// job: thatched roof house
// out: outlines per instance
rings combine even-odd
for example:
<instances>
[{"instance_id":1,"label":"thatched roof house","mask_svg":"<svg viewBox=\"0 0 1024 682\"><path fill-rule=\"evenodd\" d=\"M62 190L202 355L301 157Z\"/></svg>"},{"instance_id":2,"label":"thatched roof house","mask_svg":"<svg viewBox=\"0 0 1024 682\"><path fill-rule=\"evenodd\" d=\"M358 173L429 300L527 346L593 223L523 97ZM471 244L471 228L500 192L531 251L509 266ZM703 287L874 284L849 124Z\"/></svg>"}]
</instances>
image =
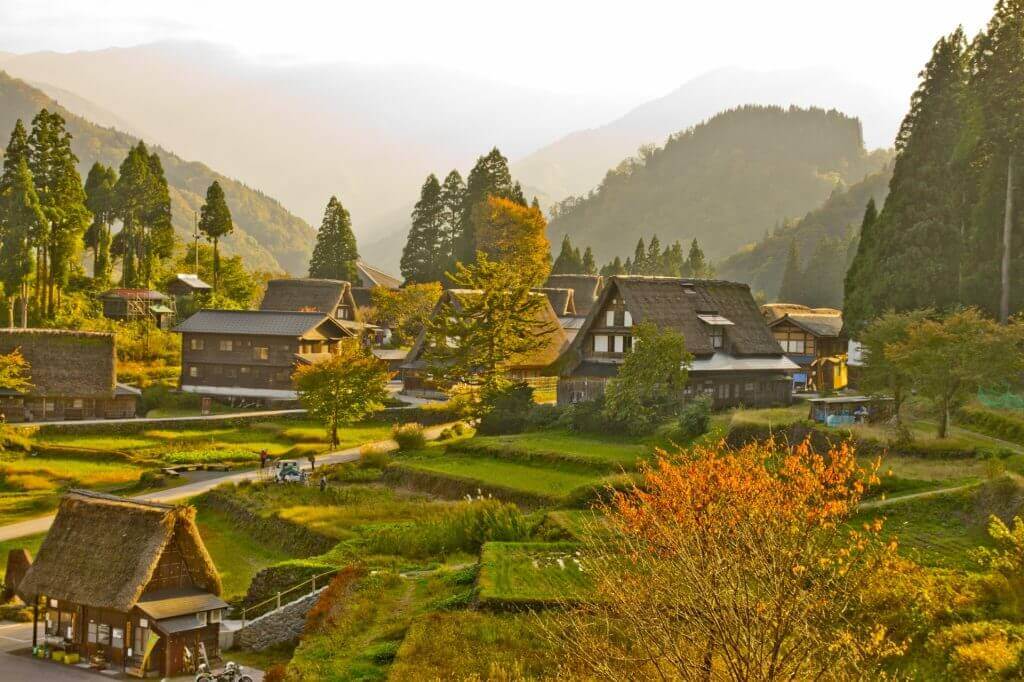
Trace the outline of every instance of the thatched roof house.
<instances>
[{"instance_id":1,"label":"thatched roof house","mask_svg":"<svg viewBox=\"0 0 1024 682\"><path fill-rule=\"evenodd\" d=\"M172 664L181 648L203 643L212 656L216 650L221 610L228 606L220 597L221 580L200 536L193 508L132 500L83 490L73 490L64 496L54 521L33 563L16 589L20 597L28 603L45 596L47 628L62 638L74 641L88 655L100 654L120 668L145 667L138 638L125 633L151 631L161 638L159 653L154 652L153 659L164 675L176 674Z\"/></svg>"},{"instance_id":2,"label":"thatched roof house","mask_svg":"<svg viewBox=\"0 0 1024 682\"><path fill-rule=\"evenodd\" d=\"M360 260L357 263L357 280L353 285L363 288L371 288L378 286L390 289L396 289L400 288L402 283L400 279L382 271Z\"/></svg>"},{"instance_id":3,"label":"thatched roof house","mask_svg":"<svg viewBox=\"0 0 1024 682\"><path fill-rule=\"evenodd\" d=\"M841 310L827 308L812 308L795 304L769 304L762 306L762 312L773 334L791 360L800 366L801 371L793 375L796 390L819 391L834 391L848 386L848 369L847 362L849 341L845 334Z\"/></svg>"},{"instance_id":4,"label":"thatched roof house","mask_svg":"<svg viewBox=\"0 0 1024 682\"><path fill-rule=\"evenodd\" d=\"M537 292L531 294L543 300L536 313L536 334L543 336L543 343L530 352L512 359L508 365L508 374L514 378L527 380L539 378L549 372L567 346L568 339L546 295ZM427 377L428 364L424 356L428 341L425 329L420 334L407 356L405 363L401 365L405 391L414 394L433 395L439 392ZM441 315L449 308L456 315L460 315L467 299L481 294L480 290L446 289L432 312L434 316Z\"/></svg>"},{"instance_id":5,"label":"thatched roof house","mask_svg":"<svg viewBox=\"0 0 1024 682\"><path fill-rule=\"evenodd\" d=\"M11 422L24 421L30 413L35 420L49 420L115 417L134 417L139 391L116 383L116 356L114 335L109 333L46 329L5 329L0 332L0 355L19 350L29 364L29 378L33 387L23 394L8 390L0 390L0 412Z\"/></svg>"},{"instance_id":6,"label":"thatched roof house","mask_svg":"<svg viewBox=\"0 0 1024 682\"><path fill-rule=\"evenodd\" d=\"M544 285L545 288L566 289L572 289L576 314L580 316L587 316L605 284L605 278L599 275L584 275L554 274L549 276Z\"/></svg>"},{"instance_id":7,"label":"thatched roof house","mask_svg":"<svg viewBox=\"0 0 1024 682\"><path fill-rule=\"evenodd\" d=\"M609 278L568 351L559 390L559 402L573 402L594 397L603 391L605 380L615 376L632 346L634 325L646 322L678 332L684 337L687 350L695 357L690 368L689 392L711 394L718 405L761 405L789 402L791 382L788 375L798 367L786 358L763 318L746 284L715 280L641 276L614 276Z\"/></svg>"},{"instance_id":8,"label":"thatched roof house","mask_svg":"<svg viewBox=\"0 0 1024 682\"><path fill-rule=\"evenodd\" d=\"M357 306L353 297L350 283L340 280L308 278L293 279L286 278L270 280L260 306L260 310L267 311L318 312L343 321L357 321Z\"/></svg>"},{"instance_id":9,"label":"thatched roof house","mask_svg":"<svg viewBox=\"0 0 1024 682\"><path fill-rule=\"evenodd\" d=\"M574 290L569 288L562 288L542 287L533 289L533 290L548 297L549 301L555 313L559 318L572 317L577 317L577 312L574 301Z\"/></svg>"}]
</instances>

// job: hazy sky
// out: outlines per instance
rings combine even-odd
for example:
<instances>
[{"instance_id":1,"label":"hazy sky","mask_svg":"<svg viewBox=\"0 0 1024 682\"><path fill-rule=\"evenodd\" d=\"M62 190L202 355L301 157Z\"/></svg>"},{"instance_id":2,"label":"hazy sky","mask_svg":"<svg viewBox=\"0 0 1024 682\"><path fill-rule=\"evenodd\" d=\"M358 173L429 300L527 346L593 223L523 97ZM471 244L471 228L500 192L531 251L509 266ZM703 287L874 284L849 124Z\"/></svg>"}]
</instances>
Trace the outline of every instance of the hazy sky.
<instances>
[{"instance_id":1,"label":"hazy sky","mask_svg":"<svg viewBox=\"0 0 1024 682\"><path fill-rule=\"evenodd\" d=\"M768 69L810 66L834 68L899 96L907 95L936 38L962 24L973 34L989 17L995 0L720 0L652 2L648 0L521 0L517 2L477 0L337 0L332 2L257 0L0 0L0 50L17 52L93 49L170 39L199 39L226 44L256 58L377 63L412 63L442 66L564 92L600 92L648 97L664 94L689 78L716 67L731 65Z\"/></svg>"}]
</instances>

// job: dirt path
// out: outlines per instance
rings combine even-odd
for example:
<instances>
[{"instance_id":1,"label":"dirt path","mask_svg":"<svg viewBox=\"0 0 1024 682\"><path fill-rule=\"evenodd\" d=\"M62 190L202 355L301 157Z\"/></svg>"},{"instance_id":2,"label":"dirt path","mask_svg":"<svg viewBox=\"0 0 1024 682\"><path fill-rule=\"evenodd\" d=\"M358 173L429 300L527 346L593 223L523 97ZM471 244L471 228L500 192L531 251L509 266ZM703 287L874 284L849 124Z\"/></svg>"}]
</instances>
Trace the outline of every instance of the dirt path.
<instances>
[{"instance_id":1,"label":"dirt path","mask_svg":"<svg viewBox=\"0 0 1024 682\"><path fill-rule=\"evenodd\" d=\"M963 485L927 491L883 499L866 501L858 505L858 511L882 508L908 501L939 496L955 493L980 485L976 483L972 483Z\"/></svg>"}]
</instances>

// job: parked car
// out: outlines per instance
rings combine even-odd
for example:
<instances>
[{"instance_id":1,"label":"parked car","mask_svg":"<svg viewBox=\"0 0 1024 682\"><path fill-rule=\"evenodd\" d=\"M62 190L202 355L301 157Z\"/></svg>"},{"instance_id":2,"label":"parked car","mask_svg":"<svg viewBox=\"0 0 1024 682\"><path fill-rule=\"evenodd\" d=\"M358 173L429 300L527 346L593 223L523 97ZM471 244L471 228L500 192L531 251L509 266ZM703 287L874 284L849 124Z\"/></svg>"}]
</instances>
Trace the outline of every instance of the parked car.
<instances>
[{"instance_id":1,"label":"parked car","mask_svg":"<svg viewBox=\"0 0 1024 682\"><path fill-rule=\"evenodd\" d=\"M280 460L275 463L275 481L279 483L305 483L307 479L307 474L301 468L299 464L296 460Z\"/></svg>"}]
</instances>

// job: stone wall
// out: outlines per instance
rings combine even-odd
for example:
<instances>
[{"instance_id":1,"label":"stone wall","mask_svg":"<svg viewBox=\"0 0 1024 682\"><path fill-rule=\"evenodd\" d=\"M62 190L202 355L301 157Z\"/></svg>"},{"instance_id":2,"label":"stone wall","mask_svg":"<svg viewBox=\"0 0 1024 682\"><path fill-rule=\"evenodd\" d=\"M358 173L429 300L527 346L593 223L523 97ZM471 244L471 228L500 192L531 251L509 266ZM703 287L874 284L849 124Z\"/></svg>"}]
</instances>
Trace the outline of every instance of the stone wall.
<instances>
[{"instance_id":1,"label":"stone wall","mask_svg":"<svg viewBox=\"0 0 1024 682\"><path fill-rule=\"evenodd\" d=\"M234 644L239 647L259 651L277 644L297 641L302 632L306 615L316 602L324 588L322 588L275 610L261 616L248 623L235 634Z\"/></svg>"}]
</instances>

